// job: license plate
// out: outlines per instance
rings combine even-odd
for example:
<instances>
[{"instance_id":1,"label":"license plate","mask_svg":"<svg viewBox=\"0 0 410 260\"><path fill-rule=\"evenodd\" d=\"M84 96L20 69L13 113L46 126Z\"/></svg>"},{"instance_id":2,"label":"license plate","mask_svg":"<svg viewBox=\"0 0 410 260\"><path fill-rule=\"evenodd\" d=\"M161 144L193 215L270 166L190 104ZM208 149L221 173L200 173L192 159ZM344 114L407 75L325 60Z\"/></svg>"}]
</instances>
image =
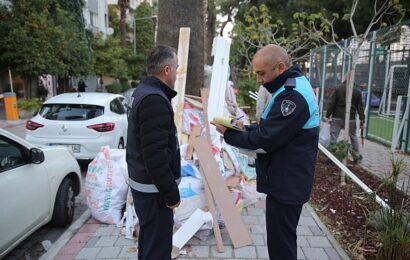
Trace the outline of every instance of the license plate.
<instances>
[{"instance_id":1,"label":"license plate","mask_svg":"<svg viewBox=\"0 0 410 260\"><path fill-rule=\"evenodd\" d=\"M55 145L63 146L70 150L74 153L80 153L81 147L79 144L50 144L50 146L57 146Z\"/></svg>"}]
</instances>

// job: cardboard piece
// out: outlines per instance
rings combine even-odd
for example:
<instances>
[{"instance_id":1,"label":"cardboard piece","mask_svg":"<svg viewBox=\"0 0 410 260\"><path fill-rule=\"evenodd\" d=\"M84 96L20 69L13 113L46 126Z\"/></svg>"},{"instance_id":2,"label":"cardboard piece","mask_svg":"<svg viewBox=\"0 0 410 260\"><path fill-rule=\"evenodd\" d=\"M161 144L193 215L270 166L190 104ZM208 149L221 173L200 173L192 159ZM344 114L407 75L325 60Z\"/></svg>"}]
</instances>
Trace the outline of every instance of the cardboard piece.
<instances>
[{"instance_id":1,"label":"cardboard piece","mask_svg":"<svg viewBox=\"0 0 410 260\"><path fill-rule=\"evenodd\" d=\"M204 181L205 193L206 197L208 206L213 219L213 226L214 234L217 246L217 251L220 253L224 252L224 248L221 235L218 221L217 221L215 204L209 185L205 177L203 169L200 166L200 174L201 172L203 183Z\"/></svg>"},{"instance_id":2,"label":"cardboard piece","mask_svg":"<svg viewBox=\"0 0 410 260\"><path fill-rule=\"evenodd\" d=\"M199 159L199 162L204 174L204 176L212 193L213 197L225 223L228 232L232 241L234 248L246 246L252 244L252 241L248 231L242 220L241 215L235 207L228 189L226 186L225 181L221 175L215 160L212 154L210 144L202 138L198 137L193 139L193 143L195 151Z\"/></svg>"},{"instance_id":3,"label":"cardboard piece","mask_svg":"<svg viewBox=\"0 0 410 260\"><path fill-rule=\"evenodd\" d=\"M200 125L194 125L191 130L191 134L189 140L189 142L186 154L184 159L187 160L191 160L193 155L193 144L192 142L194 137L196 137L200 135L202 129Z\"/></svg>"},{"instance_id":4,"label":"cardboard piece","mask_svg":"<svg viewBox=\"0 0 410 260\"><path fill-rule=\"evenodd\" d=\"M185 27L181 27L180 30L178 48L178 65L177 76L175 84L175 91L177 91L177 96L172 100L172 104L174 112L174 119L177 130L178 136L178 140L182 139L181 138L181 132L183 116L183 112L185 91L187 73L188 63L189 46L190 38L190 28Z\"/></svg>"}]
</instances>

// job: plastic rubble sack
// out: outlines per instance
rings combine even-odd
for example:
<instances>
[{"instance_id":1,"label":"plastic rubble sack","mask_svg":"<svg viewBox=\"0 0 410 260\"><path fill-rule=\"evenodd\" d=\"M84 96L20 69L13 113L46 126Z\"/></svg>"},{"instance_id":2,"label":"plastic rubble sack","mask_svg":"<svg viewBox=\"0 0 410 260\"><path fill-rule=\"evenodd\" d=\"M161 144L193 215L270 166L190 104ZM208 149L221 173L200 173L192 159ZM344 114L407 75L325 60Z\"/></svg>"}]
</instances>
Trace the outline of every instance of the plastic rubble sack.
<instances>
[{"instance_id":1,"label":"plastic rubble sack","mask_svg":"<svg viewBox=\"0 0 410 260\"><path fill-rule=\"evenodd\" d=\"M198 194L203 193L203 185L202 180L199 179L194 177L189 176L187 177L182 177L181 180L180 184L178 186L181 199L192 197Z\"/></svg>"},{"instance_id":2,"label":"plastic rubble sack","mask_svg":"<svg viewBox=\"0 0 410 260\"><path fill-rule=\"evenodd\" d=\"M128 189L127 199L126 206L126 210L123 215L123 216L117 225L117 227L122 228L124 225L124 228L122 232L122 234L124 234L126 239L134 239L134 233L136 225L139 223L138 217L136 213L135 208L133 203L133 199L132 194L130 189ZM125 226L124 224L125 221Z\"/></svg>"},{"instance_id":3,"label":"plastic rubble sack","mask_svg":"<svg viewBox=\"0 0 410 260\"><path fill-rule=\"evenodd\" d=\"M204 125L204 117L203 113L200 109L196 108L191 104L188 102L184 102L183 117L182 128L182 132L186 134L190 134L191 132L191 128L195 125L199 123L199 124Z\"/></svg>"},{"instance_id":4,"label":"plastic rubble sack","mask_svg":"<svg viewBox=\"0 0 410 260\"><path fill-rule=\"evenodd\" d=\"M181 202L179 206L175 209L174 216L174 221L176 226L181 226L184 220L188 219L193 213L197 208L201 208L206 205L206 200L204 192L189 198L183 199L181 199Z\"/></svg>"},{"instance_id":5,"label":"plastic rubble sack","mask_svg":"<svg viewBox=\"0 0 410 260\"><path fill-rule=\"evenodd\" d=\"M242 189L243 207L246 207L257 202L259 199L260 198L264 197L265 195L262 193L257 192L256 188L256 184L254 183L247 182L241 181L240 186L241 184Z\"/></svg>"},{"instance_id":6,"label":"plastic rubble sack","mask_svg":"<svg viewBox=\"0 0 410 260\"><path fill-rule=\"evenodd\" d=\"M320 130L319 137L319 143L323 145L324 147L328 147L330 145L331 133L331 125L328 123L324 123L321 128Z\"/></svg>"},{"instance_id":7,"label":"plastic rubble sack","mask_svg":"<svg viewBox=\"0 0 410 260\"><path fill-rule=\"evenodd\" d=\"M236 148L232 147L232 151L233 151L235 155L241 171L245 176L247 180L257 179L256 178L256 170L254 167L250 167L248 163L248 156L243 154L239 152L238 148Z\"/></svg>"},{"instance_id":8,"label":"plastic rubble sack","mask_svg":"<svg viewBox=\"0 0 410 260\"><path fill-rule=\"evenodd\" d=\"M199 171L192 161L188 161L182 158L181 159L181 177L185 177L189 176L201 179L201 176Z\"/></svg>"},{"instance_id":9,"label":"plastic rubble sack","mask_svg":"<svg viewBox=\"0 0 410 260\"><path fill-rule=\"evenodd\" d=\"M125 159L125 150L121 149L111 149L107 146L104 146L89 165L88 168L85 181L85 189L86 201L93 217L101 222L109 224L117 224L121 219L121 211L126 201L128 187L127 183L128 175L127 167Z\"/></svg>"}]
</instances>

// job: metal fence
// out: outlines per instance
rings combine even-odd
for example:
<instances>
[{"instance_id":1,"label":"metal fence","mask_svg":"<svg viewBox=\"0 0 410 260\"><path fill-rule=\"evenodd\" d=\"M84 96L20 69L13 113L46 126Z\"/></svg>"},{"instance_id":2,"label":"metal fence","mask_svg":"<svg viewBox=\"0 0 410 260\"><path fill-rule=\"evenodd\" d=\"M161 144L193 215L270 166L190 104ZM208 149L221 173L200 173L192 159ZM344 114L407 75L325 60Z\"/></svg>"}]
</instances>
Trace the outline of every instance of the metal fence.
<instances>
[{"instance_id":1,"label":"metal fence","mask_svg":"<svg viewBox=\"0 0 410 260\"><path fill-rule=\"evenodd\" d=\"M366 138L372 139L389 146L392 150L399 149L406 152L410 151L410 133L409 128L410 112L410 98L409 78L410 68L410 20L398 25L381 29L370 33L360 52L355 72L355 83L361 90L363 103L365 107L366 121ZM343 77L351 68L351 57L342 52L336 45L327 45L311 50L310 54L309 71L309 78L313 87L319 88L319 104L321 116L324 117L333 91L341 84ZM356 43L353 38L338 43L345 48L351 48Z\"/></svg>"}]
</instances>

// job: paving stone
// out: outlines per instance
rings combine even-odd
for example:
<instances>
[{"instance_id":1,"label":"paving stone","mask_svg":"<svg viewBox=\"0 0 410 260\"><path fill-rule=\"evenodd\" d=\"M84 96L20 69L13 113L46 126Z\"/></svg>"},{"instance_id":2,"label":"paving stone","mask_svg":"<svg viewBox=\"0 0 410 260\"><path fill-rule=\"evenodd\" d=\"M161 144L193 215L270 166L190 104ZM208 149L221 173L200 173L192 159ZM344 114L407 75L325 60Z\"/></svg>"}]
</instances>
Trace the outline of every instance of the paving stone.
<instances>
[{"instance_id":1,"label":"paving stone","mask_svg":"<svg viewBox=\"0 0 410 260\"><path fill-rule=\"evenodd\" d=\"M222 240L223 245L232 245L232 242L230 237L228 233L223 233L221 234Z\"/></svg>"},{"instance_id":2,"label":"paving stone","mask_svg":"<svg viewBox=\"0 0 410 260\"><path fill-rule=\"evenodd\" d=\"M316 226L317 224L312 217L300 217L299 221L299 225L302 226Z\"/></svg>"},{"instance_id":3,"label":"paving stone","mask_svg":"<svg viewBox=\"0 0 410 260\"><path fill-rule=\"evenodd\" d=\"M251 216L265 216L265 210L261 208L249 208L247 209L248 211L248 215Z\"/></svg>"},{"instance_id":4,"label":"paving stone","mask_svg":"<svg viewBox=\"0 0 410 260\"><path fill-rule=\"evenodd\" d=\"M251 238L253 242L252 244L255 245L265 245L265 243L264 236L260 234L250 234Z\"/></svg>"},{"instance_id":5,"label":"paving stone","mask_svg":"<svg viewBox=\"0 0 410 260\"><path fill-rule=\"evenodd\" d=\"M298 236L297 239L297 246L300 247L308 247L309 245L309 244L305 236Z\"/></svg>"},{"instance_id":6,"label":"paving stone","mask_svg":"<svg viewBox=\"0 0 410 260\"><path fill-rule=\"evenodd\" d=\"M298 237L300 235L313 235L313 234L309 227L305 226L297 226L297 233Z\"/></svg>"},{"instance_id":7,"label":"paving stone","mask_svg":"<svg viewBox=\"0 0 410 260\"><path fill-rule=\"evenodd\" d=\"M95 259L97 255L101 249L102 248L82 248L79 253L75 258L76 259Z\"/></svg>"},{"instance_id":8,"label":"paving stone","mask_svg":"<svg viewBox=\"0 0 410 260\"><path fill-rule=\"evenodd\" d=\"M117 240L114 245L117 246L134 246L137 242L137 241L133 239L128 239L124 237L126 236L119 236Z\"/></svg>"},{"instance_id":9,"label":"paving stone","mask_svg":"<svg viewBox=\"0 0 410 260\"><path fill-rule=\"evenodd\" d=\"M258 259L269 259L269 255L267 246L256 246L257 256Z\"/></svg>"},{"instance_id":10,"label":"paving stone","mask_svg":"<svg viewBox=\"0 0 410 260\"><path fill-rule=\"evenodd\" d=\"M310 214L309 210L304 207L302 209L301 216L306 217L311 217L311 212Z\"/></svg>"},{"instance_id":11,"label":"paving stone","mask_svg":"<svg viewBox=\"0 0 410 260\"><path fill-rule=\"evenodd\" d=\"M112 235L116 235L120 236L121 234L121 232L122 228L116 227L115 227L111 234Z\"/></svg>"},{"instance_id":12,"label":"paving stone","mask_svg":"<svg viewBox=\"0 0 410 260\"><path fill-rule=\"evenodd\" d=\"M302 250L307 260L328 260L329 258L323 248L316 248L302 247Z\"/></svg>"},{"instance_id":13,"label":"paving stone","mask_svg":"<svg viewBox=\"0 0 410 260\"><path fill-rule=\"evenodd\" d=\"M97 242L95 246L98 247L102 247L113 246L118 239L118 236L102 236Z\"/></svg>"},{"instance_id":14,"label":"paving stone","mask_svg":"<svg viewBox=\"0 0 410 260\"><path fill-rule=\"evenodd\" d=\"M99 237L92 236L94 237L90 237L92 238L86 243L84 247L89 248L95 247L95 246L99 239Z\"/></svg>"},{"instance_id":15,"label":"paving stone","mask_svg":"<svg viewBox=\"0 0 410 260\"><path fill-rule=\"evenodd\" d=\"M297 258L298 260L300 259L304 259L302 260L306 259L306 258L301 248L302 247L297 247Z\"/></svg>"},{"instance_id":16,"label":"paving stone","mask_svg":"<svg viewBox=\"0 0 410 260\"><path fill-rule=\"evenodd\" d=\"M312 231L313 235L317 235L321 236L319 235L324 235L324 233L320 227L318 226L309 226L310 230Z\"/></svg>"},{"instance_id":17,"label":"paving stone","mask_svg":"<svg viewBox=\"0 0 410 260\"><path fill-rule=\"evenodd\" d=\"M255 225L251 227L251 233L260 234L266 234L266 226L264 225Z\"/></svg>"},{"instance_id":18,"label":"paving stone","mask_svg":"<svg viewBox=\"0 0 410 260\"><path fill-rule=\"evenodd\" d=\"M328 237L324 237L320 236L321 237L315 236L306 236L306 238L309 243L311 247L323 247L321 248L328 247L332 247L332 246L327 238Z\"/></svg>"},{"instance_id":19,"label":"paving stone","mask_svg":"<svg viewBox=\"0 0 410 260\"><path fill-rule=\"evenodd\" d=\"M204 257L209 258L210 252L210 247L208 246L192 246L190 252L188 252L187 256L192 257L199 257L197 258Z\"/></svg>"},{"instance_id":20,"label":"paving stone","mask_svg":"<svg viewBox=\"0 0 410 260\"><path fill-rule=\"evenodd\" d=\"M224 246L224 251L223 253L219 253L217 250L216 246L212 246L211 249L211 257L218 258L234 257L233 256L233 251L231 246Z\"/></svg>"},{"instance_id":21,"label":"paving stone","mask_svg":"<svg viewBox=\"0 0 410 260\"><path fill-rule=\"evenodd\" d=\"M138 255L137 247L135 246L124 246L121 251L118 257L118 258L123 259L137 259Z\"/></svg>"},{"instance_id":22,"label":"paving stone","mask_svg":"<svg viewBox=\"0 0 410 260\"><path fill-rule=\"evenodd\" d=\"M326 253L329 257L332 260L340 260L341 258L337 252L334 248L324 248L324 249Z\"/></svg>"},{"instance_id":23,"label":"paving stone","mask_svg":"<svg viewBox=\"0 0 410 260\"><path fill-rule=\"evenodd\" d=\"M242 219L245 224L259 224L258 217L260 216L242 216Z\"/></svg>"},{"instance_id":24,"label":"paving stone","mask_svg":"<svg viewBox=\"0 0 410 260\"><path fill-rule=\"evenodd\" d=\"M258 224L266 225L266 216L257 216L258 218Z\"/></svg>"},{"instance_id":25,"label":"paving stone","mask_svg":"<svg viewBox=\"0 0 410 260\"><path fill-rule=\"evenodd\" d=\"M199 239L200 243L199 241L199 245L209 246L210 245L215 245L216 243L215 236L213 235L209 237L208 238L208 239L204 241L203 241Z\"/></svg>"},{"instance_id":26,"label":"paving stone","mask_svg":"<svg viewBox=\"0 0 410 260\"><path fill-rule=\"evenodd\" d=\"M257 258L256 254L256 250L254 246L245 246L240 248L234 249L234 254L236 258L240 258L251 259Z\"/></svg>"},{"instance_id":27,"label":"paving stone","mask_svg":"<svg viewBox=\"0 0 410 260\"><path fill-rule=\"evenodd\" d=\"M110 236L113 232L115 228L115 226L113 225L109 226L104 226L100 227L95 231L94 236Z\"/></svg>"},{"instance_id":28,"label":"paving stone","mask_svg":"<svg viewBox=\"0 0 410 260\"><path fill-rule=\"evenodd\" d=\"M101 249L101 250L97 256L97 258L117 258L120 253L122 249L122 247L105 247Z\"/></svg>"}]
</instances>

